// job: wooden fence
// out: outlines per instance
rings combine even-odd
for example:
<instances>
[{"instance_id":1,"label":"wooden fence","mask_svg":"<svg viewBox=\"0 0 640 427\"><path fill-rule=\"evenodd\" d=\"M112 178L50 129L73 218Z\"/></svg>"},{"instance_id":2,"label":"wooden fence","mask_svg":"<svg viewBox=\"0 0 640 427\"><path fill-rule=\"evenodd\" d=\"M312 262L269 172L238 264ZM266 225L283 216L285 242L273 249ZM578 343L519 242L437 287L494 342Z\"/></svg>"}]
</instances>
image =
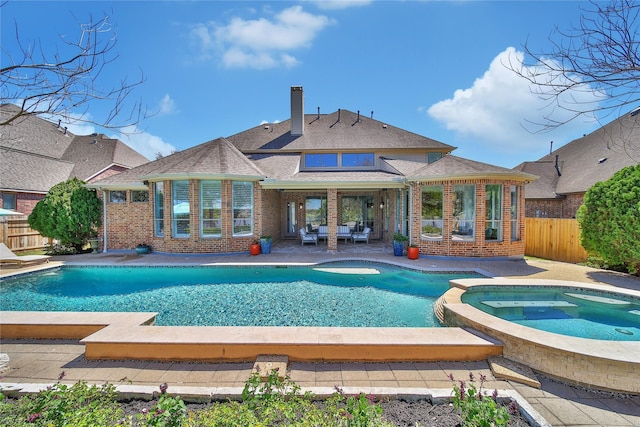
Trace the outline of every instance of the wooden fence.
<instances>
[{"instance_id":1,"label":"wooden fence","mask_svg":"<svg viewBox=\"0 0 640 427\"><path fill-rule=\"evenodd\" d=\"M0 241L6 245L10 249L15 252L31 250L41 249L48 245L49 239L42 236L36 231L30 228L26 216L24 217L3 217L0 220Z\"/></svg>"},{"instance_id":2,"label":"wooden fence","mask_svg":"<svg viewBox=\"0 0 640 427\"><path fill-rule=\"evenodd\" d=\"M576 263L584 261L587 257L587 253L580 243L580 231L577 220L573 219L545 218L525 218L525 255L534 256L552 260Z\"/></svg>"}]
</instances>

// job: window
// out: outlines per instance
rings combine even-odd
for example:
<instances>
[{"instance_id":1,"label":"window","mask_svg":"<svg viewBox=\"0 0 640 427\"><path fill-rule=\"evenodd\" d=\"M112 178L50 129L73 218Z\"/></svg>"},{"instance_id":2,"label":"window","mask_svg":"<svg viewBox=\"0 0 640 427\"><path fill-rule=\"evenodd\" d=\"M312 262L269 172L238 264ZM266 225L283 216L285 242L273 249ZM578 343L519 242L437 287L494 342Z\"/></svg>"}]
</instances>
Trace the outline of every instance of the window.
<instances>
[{"instance_id":1,"label":"window","mask_svg":"<svg viewBox=\"0 0 640 427\"><path fill-rule=\"evenodd\" d=\"M131 201L137 203L144 203L148 202L149 198L149 192L146 190L132 190L131 193Z\"/></svg>"},{"instance_id":2,"label":"window","mask_svg":"<svg viewBox=\"0 0 640 427\"><path fill-rule=\"evenodd\" d=\"M373 153L343 153L341 159L343 168L360 167L371 167L375 166L375 159Z\"/></svg>"},{"instance_id":3,"label":"window","mask_svg":"<svg viewBox=\"0 0 640 427\"><path fill-rule=\"evenodd\" d=\"M305 154L305 167L310 168L323 168L338 167L338 157L337 153L317 153L313 154Z\"/></svg>"},{"instance_id":4,"label":"window","mask_svg":"<svg viewBox=\"0 0 640 427\"><path fill-rule=\"evenodd\" d=\"M467 184L463 185L453 185L452 209L453 215L453 225L452 232L454 241L471 241L475 240L475 185Z\"/></svg>"},{"instance_id":5,"label":"window","mask_svg":"<svg viewBox=\"0 0 640 427\"><path fill-rule=\"evenodd\" d=\"M308 232L317 231L320 225L327 225L327 202L326 198L316 197L307 197L305 204L305 223Z\"/></svg>"},{"instance_id":6,"label":"window","mask_svg":"<svg viewBox=\"0 0 640 427\"><path fill-rule=\"evenodd\" d=\"M200 233L202 237L221 237L222 233L222 196L221 181L209 181L205 180L200 182L200 224L201 228Z\"/></svg>"},{"instance_id":7,"label":"window","mask_svg":"<svg viewBox=\"0 0 640 427\"><path fill-rule=\"evenodd\" d=\"M442 153L440 152L431 152L429 153L428 154L428 160L427 158L428 163L432 163L442 158Z\"/></svg>"},{"instance_id":8,"label":"window","mask_svg":"<svg viewBox=\"0 0 640 427\"><path fill-rule=\"evenodd\" d=\"M374 226L375 211L374 204L374 196L342 196L342 219L341 224L349 226L352 232L357 232L362 231L367 227L373 230Z\"/></svg>"},{"instance_id":9,"label":"window","mask_svg":"<svg viewBox=\"0 0 640 427\"><path fill-rule=\"evenodd\" d=\"M233 181L232 186L233 230L233 236L252 236L253 232L253 182L243 182Z\"/></svg>"},{"instance_id":10,"label":"window","mask_svg":"<svg viewBox=\"0 0 640 427\"><path fill-rule=\"evenodd\" d=\"M502 185L486 185L485 190L486 194L485 201L486 218L485 225L485 240L490 241L497 241L502 240Z\"/></svg>"},{"instance_id":11,"label":"window","mask_svg":"<svg viewBox=\"0 0 640 427\"><path fill-rule=\"evenodd\" d=\"M3 207L4 209L15 210L17 209L16 194L14 193L3 193L2 196L3 203Z\"/></svg>"},{"instance_id":12,"label":"window","mask_svg":"<svg viewBox=\"0 0 640 427\"><path fill-rule=\"evenodd\" d=\"M190 223L189 182L188 180L172 181L172 219L173 223L172 232L173 237L189 237L190 233Z\"/></svg>"},{"instance_id":13,"label":"window","mask_svg":"<svg viewBox=\"0 0 640 427\"><path fill-rule=\"evenodd\" d=\"M443 239L443 203L444 199L443 186L435 185L431 186L422 186L422 205L421 234L422 238L431 239Z\"/></svg>"},{"instance_id":14,"label":"window","mask_svg":"<svg viewBox=\"0 0 640 427\"><path fill-rule=\"evenodd\" d=\"M156 182L154 185L154 232L155 236L160 237L164 236L164 199L163 182Z\"/></svg>"},{"instance_id":15,"label":"window","mask_svg":"<svg viewBox=\"0 0 640 427\"><path fill-rule=\"evenodd\" d=\"M110 203L126 203L126 191L109 191L109 199Z\"/></svg>"},{"instance_id":16,"label":"window","mask_svg":"<svg viewBox=\"0 0 640 427\"><path fill-rule=\"evenodd\" d=\"M516 241L520 239L519 231L518 227L519 209L518 200L519 202L519 186L512 185L510 190L511 196L511 240Z\"/></svg>"}]
</instances>

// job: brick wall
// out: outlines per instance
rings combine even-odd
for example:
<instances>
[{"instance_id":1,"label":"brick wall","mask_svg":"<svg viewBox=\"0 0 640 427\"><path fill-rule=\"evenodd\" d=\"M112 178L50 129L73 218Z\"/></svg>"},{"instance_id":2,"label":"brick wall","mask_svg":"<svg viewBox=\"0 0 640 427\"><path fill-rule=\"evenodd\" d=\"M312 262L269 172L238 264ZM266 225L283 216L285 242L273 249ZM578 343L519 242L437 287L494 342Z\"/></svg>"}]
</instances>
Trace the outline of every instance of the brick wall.
<instances>
[{"instance_id":1,"label":"brick wall","mask_svg":"<svg viewBox=\"0 0 640 427\"><path fill-rule=\"evenodd\" d=\"M533 218L575 218L578 208L582 205L584 198L584 193L578 193L576 194L570 194L563 198L544 200L528 199L526 202L526 217Z\"/></svg>"}]
</instances>

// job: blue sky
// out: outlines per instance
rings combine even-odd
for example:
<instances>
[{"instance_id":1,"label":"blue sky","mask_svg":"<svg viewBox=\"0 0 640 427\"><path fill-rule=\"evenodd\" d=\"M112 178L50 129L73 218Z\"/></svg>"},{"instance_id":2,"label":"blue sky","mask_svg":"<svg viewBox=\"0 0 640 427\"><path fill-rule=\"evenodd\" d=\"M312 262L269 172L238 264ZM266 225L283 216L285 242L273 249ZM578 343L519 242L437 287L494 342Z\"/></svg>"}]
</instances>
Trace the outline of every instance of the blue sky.
<instances>
[{"instance_id":1,"label":"blue sky","mask_svg":"<svg viewBox=\"0 0 640 427\"><path fill-rule=\"evenodd\" d=\"M583 1L262 1L48 1L44 2L11 0L1 8L3 67L7 62L6 52L16 52L15 22L23 44L39 41L46 51L64 47L60 37L75 41L80 36L79 24L107 16L117 35L118 60L106 68L100 82L105 86L114 86L124 77L134 80L143 73L146 80L131 96L132 101L140 99L154 115L142 121L131 135L120 135L82 124L69 125L72 132L79 134L102 132L117 137L150 159L159 151L166 155L223 136L229 136L265 122L283 121L290 116L289 89L293 84L305 87L305 113L332 113L341 107L376 119L457 147L454 155L507 167L548 154L550 141L554 141L554 149L599 127L594 121L576 120L551 133L535 134L526 129L529 121L541 121L547 103L531 92L528 83L503 66L507 61L521 61L525 41L534 51L550 49L549 35L556 27L566 29L579 21L581 10L590 6ZM94 105L89 112L97 121L104 113L102 105Z\"/></svg>"}]
</instances>

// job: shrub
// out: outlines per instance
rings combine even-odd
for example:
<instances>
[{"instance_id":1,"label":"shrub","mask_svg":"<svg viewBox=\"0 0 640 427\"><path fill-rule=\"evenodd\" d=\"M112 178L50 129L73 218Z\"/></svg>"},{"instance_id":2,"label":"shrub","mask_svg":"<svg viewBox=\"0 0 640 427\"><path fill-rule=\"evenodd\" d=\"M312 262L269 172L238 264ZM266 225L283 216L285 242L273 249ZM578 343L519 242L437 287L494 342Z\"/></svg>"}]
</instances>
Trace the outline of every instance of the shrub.
<instances>
[{"instance_id":1,"label":"shrub","mask_svg":"<svg viewBox=\"0 0 640 427\"><path fill-rule=\"evenodd\" d=\"M509 422L509 414L506 408L500 406L496 403L497 395L497 389L490 398L483 389L483 385L486 380L485 376L480 374L480 386L476 387L473 374L469 373L469 384L462 380L454 384L453 389L454 396L453 401L454 407L460 411L464 427L492 427L507 426ZM454 378L451 373L449 377L454 382Z\"/></svg>"},{"instance_id":2,"label":"shrub","mask_svg":"<svg viewBox=\"0 0 640 427\"><path fill-rule=\"evenodd\" d=\"M584 202L577 212L577 218L581 231L581 243L587 252L600 256L605 263L611 265L625 265L629 272L633 274L640 273L640 224L640 164L621 169L608 180L594 184L585 194Z\"/></svg>"}]
</instances>

